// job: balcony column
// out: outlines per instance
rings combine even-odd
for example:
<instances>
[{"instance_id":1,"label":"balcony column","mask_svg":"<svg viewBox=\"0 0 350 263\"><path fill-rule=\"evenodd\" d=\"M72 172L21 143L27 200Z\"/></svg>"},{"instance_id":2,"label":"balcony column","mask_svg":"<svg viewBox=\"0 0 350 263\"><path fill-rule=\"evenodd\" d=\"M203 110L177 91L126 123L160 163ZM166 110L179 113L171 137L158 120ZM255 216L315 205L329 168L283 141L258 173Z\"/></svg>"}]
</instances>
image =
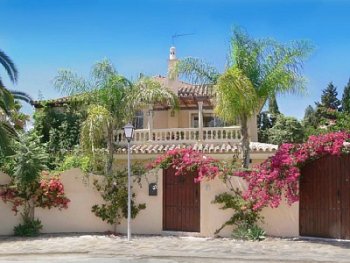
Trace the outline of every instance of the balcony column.
<instances>
[{"instance_id":1,"label":"balcony column","mask_svg":"<svg viewBox=\"0 0 350 263\"><path fill-rule=\"evenodd\" d=\"M148 113L147 111L148 119L148 127L147 125L148 131L148 138L149 136L148 140L150 141L153 141L153 134L152 136L153 130L153 110L152 106L149 106Z\"/></svg>"},{"instance_id":2,"label":"balcony column","mask_svg":"<svg viewBox=\"0 0 350 263\"><path fill-rule=\"evenodd\" d=\"M199 141L203 141L203 101L199 101L198 104L198 121L199 137Z\"/></svg>"}]
</instances>

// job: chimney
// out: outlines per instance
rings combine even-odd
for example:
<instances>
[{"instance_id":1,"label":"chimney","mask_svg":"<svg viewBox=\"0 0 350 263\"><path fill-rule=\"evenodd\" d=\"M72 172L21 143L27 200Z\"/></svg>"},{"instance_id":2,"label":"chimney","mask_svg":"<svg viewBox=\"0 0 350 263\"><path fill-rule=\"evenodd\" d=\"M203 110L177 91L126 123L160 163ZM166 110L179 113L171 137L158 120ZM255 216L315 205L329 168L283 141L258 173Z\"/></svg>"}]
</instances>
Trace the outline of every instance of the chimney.
<instances>
[{"instance_id":1,"label":"chimney","mask_svg":"<svg viewBox=\"0 0 350 263\"><path fill-rule=\"evenodd\" d=\"M170 51L168 63L168 87L174 91L177 95L178 87L178 80L177 82L178 77L176 72L175 70L176 64L178 61L178 59L176 57L176 49L173 45L170 49Z\"/></svg>"}]
</instances>

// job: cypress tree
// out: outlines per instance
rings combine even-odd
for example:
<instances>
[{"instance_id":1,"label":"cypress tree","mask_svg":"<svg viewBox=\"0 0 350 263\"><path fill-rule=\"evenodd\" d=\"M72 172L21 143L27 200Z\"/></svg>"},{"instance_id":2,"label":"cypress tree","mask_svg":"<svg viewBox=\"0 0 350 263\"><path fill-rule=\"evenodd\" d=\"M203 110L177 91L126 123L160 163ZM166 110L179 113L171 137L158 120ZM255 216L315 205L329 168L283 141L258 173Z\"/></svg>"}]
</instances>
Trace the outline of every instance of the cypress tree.
<instances>
[{"instance_id":1,"label":"cypress tree","mask_svg":"<svg viewBox=\"0 0 350 263\"><path fill-rule=\"evenodd\" d=\"M336 88L333 84L334 83L330 82L327 87L327 88L322 91L321 101L321 105L318 105L328 109L332 109L337 110L341 103L337 97L338 94Z\"/></svg>"},{"instance_id":2,"label":"cypress tree","mask_svg":"<svg viewBox=\"0 0 350 263\"><path fill-rule=\"evenodd\" d=\"M344 89L342 97L342 102L341 100L342 106L342 110L347 113L350 113L350 78L347 84L344 88Z\"/></svg>"}]
</instances>

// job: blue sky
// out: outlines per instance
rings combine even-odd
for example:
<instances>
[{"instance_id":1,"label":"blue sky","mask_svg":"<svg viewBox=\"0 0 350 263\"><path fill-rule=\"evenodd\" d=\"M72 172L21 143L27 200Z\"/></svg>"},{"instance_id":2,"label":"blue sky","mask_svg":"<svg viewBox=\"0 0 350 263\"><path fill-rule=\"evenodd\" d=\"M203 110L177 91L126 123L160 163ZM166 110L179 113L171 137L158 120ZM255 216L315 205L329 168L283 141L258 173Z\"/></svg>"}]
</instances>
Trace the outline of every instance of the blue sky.
<instances>
[{"instance_id":1,"label":"blue sky","mask_svg":"<svg viewBox=\"0 0 350 263\"><path fill-rule=\"evenodd\" d=\"M171 36L175 33L194 33L194 35L179 38L175 41L178 57L192 56L202 58L223 70L225 65L231 29L235 24L245 28L249 34L255 37L271 37L281 42L303 39L310 40L316 47L314 53L306 63L304 69L305 76L308 80L308 90L306 95L283 95L278 98L280 109L284 114L302 118L306 106L320 99L321 90L331 81L338 87L339 98L350 76L350 1L332 0L325 1L319 0L265 0L168 0L119 1L115 0L0 0L0 49L4 50L16 63L20 72L19 82L15 87L8 82L4 72L0 68L0 73L8 87L24 91L37 98L40 90L45 99L61 96L53 87L52 81L58 69L68 68L87 76L91 64L104 58L110 59L120 73L133 79L141 72L149 75L166 74L168 53L171 45Z\"/></svg>"}]
</instances>

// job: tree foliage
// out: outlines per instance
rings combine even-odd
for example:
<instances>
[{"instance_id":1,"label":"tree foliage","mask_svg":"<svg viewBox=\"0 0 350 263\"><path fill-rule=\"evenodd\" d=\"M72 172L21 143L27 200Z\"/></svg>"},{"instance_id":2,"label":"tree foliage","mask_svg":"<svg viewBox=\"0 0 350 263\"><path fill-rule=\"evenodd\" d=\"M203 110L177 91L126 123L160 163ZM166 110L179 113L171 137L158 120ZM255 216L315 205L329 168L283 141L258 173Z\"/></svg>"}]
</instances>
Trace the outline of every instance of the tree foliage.
<instances>
[{"instance_id":1,"label":"tree foliage","mask_svg":"<svg viewBox=\"0 0 350 263\"><path fill-rule=\"evenodd\" d=\"M11 157L12 161L13 169L9 169L8 173L13 176L14 180L18 183L18 185L24 188L31 187L33 182L37 182L40 177L40 172L47 169L48 157L46 150L40 142L39 137L34 133L28 133L30 134L20 135L19 141L14 141L14 146L15 154Z\"/></svg>"},{"instance_id":2,"label":"tree foliage","mask_svg":"<svg viewBox=\"0 0 350 263\"><path fill-rule=\"evenodd\" d=\"M339 110L338 109L341 103L337 97L338 93L335 86L334 86L332 82L330 82L327 87L323 90L322 91L321 99L321 103L317 103L318 108L319 107L323 107L327 109Z\"/></svg>"},{"instance_id":3,"label":"tree foliage","mask_svg":"<svg viewBox=\"0 0 350 263\"><path fill-rule=\"evenodd\" d=\"M156 103L166 103L171 106L176 104L177 101L175 95L169 90L161 86L158 82L146 77L142 77L135 83L133 83L117 72L112 63L107 60L104 60L95 64L91 70L90 76L87 80L68 70L60 70L53 83L57 89L69 95L74 99L78 97L87 104L91 104L88 110L88 115L82 126L80 141L83 148L90 154L96 149L107 148L107 160L105 174L112 174L112 168L114 149L114 138L113 134L114 130L121 129L127 122L131 122L136 112L146 105Z\"/></svg>"},{"instance_id":4,"label":"tree foliage","mask_svg":"<svg viewBox=\"0 0 350 263\"><path fill-rule=\"evenodd\" d=\"M280 113L277 118L276 122L274 126L268 130L268 139L269 143L275 144L279 145L283 143L299 143L303 142L304 136L304 129L302 125L296 118L292 117L287 117L281 114Z\"/></svg>"},{"instance_id":5,"label":"tree foliage","mask_svg":"<svg viewBox=\"0 0 350 263\"><path fill-rule=\"evenodd\" d=\"M80 110L74 106L65 105L64 109L58 109L47 106L42 107L44 108L37 109L33 117L34 119L34 130L40 137L41 143L45 143L47 145L46 149L49 154L49 163L48 165L50 169L55 169L62 161L65 155L73 150L79 143L81 122L85 119L85 109Z\"/></svg>"},{"instance_id":6,"label":"tree foliage","mask_svg":"<svg viewBox=\"0 0 350 263\"><path fill-rule=\"evenodd\" d=\"M347 113L350 114L350 78L347 84L344 88L341 103L342 107L342 111Z\"/></svg>"},{"instance_id":7,"label":"tree foliage","mask_svg":"<svg viewBox=\"0 0 350 263\"><path fill-rule=\"evenodd\" d=\"M16 132L10 122L9 119L11 111L14 107L14 100L13 96L9 90L5 88L0 75L0 155L6 155L11 153L10 145L10 141L16 136ZM17 80L18 76L18 72L16 67L14 63L6 53L0 50L0 63L4 68L8 76L14 84Z\"/></svg>"},{"instance_id":8,"label":"tree foliage","mask_svg":"<svg viewBox=\"0 0 350 263\"><path fill-rule=\"evenodd\" d=\"M4 85L0 75L0 156L5 156L13 153L12 149L10 148L11 142L17 135L16 128L21 128L17 125L19 120L26 121L27 119L26 115L20 114L18 105L15 101L15 99L25 101L31 104L33 103L33 101L28 94L20 91L12 91L7 89ZM18 72L16 66L9 56L4 52L0 49L0 63L4 68L6 72L12 83L16 83L18 79Z\"/></svg>"},{"instance_id":9,"label":"tree foliage","mask_svg":"<svg viewBox=\"0 0 350 263\"><path fill-rule=\"evenodd\" d=\"M34 219L34 207L40 207L45 208L58 207L59 209L68 207L69 199L65 196L63 184L56 178L48 178L49 174L43 171L47 168L48 158L45 147L40 141L40 138L33 132L18 136L19 140L14 142L14 155L7 157L4 166L0 168L12 177L10 184L0 186L0 198L6 203L12 203L12 210L17 214L19 206L23 207L21 214L23 223L15 227L15 234L20 235L37 234L41 227L40 221Z\"/></svg>"},{"instance_id":10,"label":"tree foliage","mask_svg":"<svg viewBox=\"0 0 350 263\"><path fill-rule=\"evenodd\" d=\"M241 127L243 151L243 166L247 168L249 164L249 143L247 122L249 117L259 113L269 98L273 99L278 93L293 92L302 92L305 87L305 82L302 73L302 66L304 61L310 53L312 48L308 42L303 41L293 42L287 45L279 43L270 39L254 39L241 29L236 28L232 34L229 67L226 72L230 72L233 68L238 70L240 77L238 78L238 74L233 78L247 80L245 84L246 88L249 87L249 91L246 97L238 96L234 99L230 93L236 84L232 80L228 78L224 81L218 82L217 88L218 97L231 97L230 104L236 107L240 107L240 110L233 111L228 105L227 100L219 99L217 105L217 109L223 109L216 111L219 116L225 120L226 118L234 115L240 119ZM221 86L231 86L232 88L230 92L220 92ZM236 102L239 100L245 100L241 102ZM247 104L253 107L247 107ZM278 111L278 109L273 110Z\"/></svg>"}]
</instances>

